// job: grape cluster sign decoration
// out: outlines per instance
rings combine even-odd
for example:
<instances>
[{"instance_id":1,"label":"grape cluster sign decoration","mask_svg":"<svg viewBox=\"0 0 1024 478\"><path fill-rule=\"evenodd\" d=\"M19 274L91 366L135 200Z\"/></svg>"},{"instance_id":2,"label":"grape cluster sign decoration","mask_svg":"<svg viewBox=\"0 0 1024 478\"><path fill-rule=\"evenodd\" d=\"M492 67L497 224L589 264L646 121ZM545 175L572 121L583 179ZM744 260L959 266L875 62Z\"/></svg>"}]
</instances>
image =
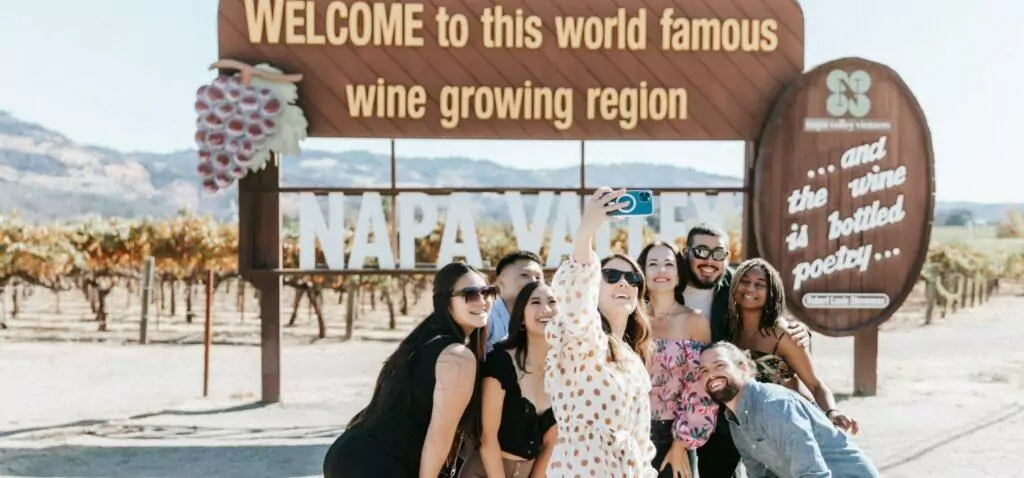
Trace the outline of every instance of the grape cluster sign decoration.
<instances>
[{"instance_id":1,"label":"grape cluster sign decoration","mask_svg":"<svg viewBox=\"0 0 1024 478\"><path fill-rule=\"evenodd\" d=\"M927 122L916 99L896 73L884 65L858 58L846 58L824 64L805 74L788 89L769 120L755 168L754 189L758 251L782 272L791 312L812 327L829 335L845 335L888 319L910 293L920 274L929 241L934 205L933 152Z\"/></svg>"},{"instance_id":2,"label":"grape cluster sign decoration","mask_svg":"<svg viewBox=\"0 0 1024 478\"><path fill-rule=\"evenodd\" d=\"M197 169L205 191L212 193L227 188L236 180L264 168L272 153L295 154L299 152L298 142L306 137L307 122L300 108L295 105L298 95L295 83L302 79L301 75L285 75L279 70L263 63L254 67L232 60L221 60L210 68L227 68L239 70L234 75L218 75L210 84L201 86L197 91L195 110L197 114L195 139L198 150L198 162Z\"/></svg>"}]
</instances>

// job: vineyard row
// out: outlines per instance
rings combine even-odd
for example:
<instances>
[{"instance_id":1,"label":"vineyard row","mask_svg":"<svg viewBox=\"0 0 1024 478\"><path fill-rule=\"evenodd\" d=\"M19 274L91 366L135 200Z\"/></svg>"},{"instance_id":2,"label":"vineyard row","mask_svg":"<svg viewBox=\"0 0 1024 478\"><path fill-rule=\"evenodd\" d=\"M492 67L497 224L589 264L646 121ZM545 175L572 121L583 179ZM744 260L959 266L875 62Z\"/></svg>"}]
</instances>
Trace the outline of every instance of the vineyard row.
<instances>
[{"instance_id":1,"label":"vineyard row","mask_svg":"<svg viewBox=\"0 0 1024 478\"><path fill-rule=\"evenodd\" d=\"M107 313L106 298L117 285L137 286L145 258L153 256L157 287L183 285L189 300L211 270L215 290L225 281L238 278L237 261L237 224L183 212L174 217L141 220L95 219L76 224L27 224L16 218L0 218L0 289L13 285L40 287L56 292L78 290L85 294L93 306L101 330L105 330ZM395 309L406 314L410 300L416 301L428 289L431 272L425 271L422 275L391 277L377 275L357 276L287 276L283 282L297 291L294 307L298 308L300 299L305 296L315 309L322 331L324 327L321 309L324 291L346 292L365 291L386 302L394 324ZM1024 253L983 253L955 244L933 244L928 253L927 274L1019 278L1024 272ZM480 229L482 259L493 264L516 247L508 226L492 225ZM436 258L440 245L440 229L417 242L416 262L429 262ZM298 268L298 247L295 235L285 232L281 258L285 268ZM626 230L616 229L612 237L612 250L626 251ZM742 257L739 233L730 233L732 257Z\"/></svg>"}]
</instances>

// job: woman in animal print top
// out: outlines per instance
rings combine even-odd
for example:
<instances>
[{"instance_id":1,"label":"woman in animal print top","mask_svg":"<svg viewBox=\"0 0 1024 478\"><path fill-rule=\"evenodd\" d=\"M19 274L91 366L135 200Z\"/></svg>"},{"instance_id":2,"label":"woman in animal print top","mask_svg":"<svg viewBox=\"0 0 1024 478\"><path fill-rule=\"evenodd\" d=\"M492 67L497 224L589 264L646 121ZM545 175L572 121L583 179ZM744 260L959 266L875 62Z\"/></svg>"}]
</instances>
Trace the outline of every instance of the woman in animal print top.
<instances>
[{"instance_id":1,"label":"woman in animal print top","mask_svg":"<svg viewBox=\"0 0 1024 478\"><path fill-rule=\"evenodd\" d=\"M790 336L778 324L778 320L785 312L785 298L781 275L772 265L759 257L742 262L736 270L730 292L729 324L733 343L748 352L757 367L756 378L759 382L776 383L800 392L795 379L799 378L810 389L814 400L835 425L856 435L858 430L857 422L838 409L832 392L816 374L808 351L791 340Z\"/></svg>"}]
</instances>

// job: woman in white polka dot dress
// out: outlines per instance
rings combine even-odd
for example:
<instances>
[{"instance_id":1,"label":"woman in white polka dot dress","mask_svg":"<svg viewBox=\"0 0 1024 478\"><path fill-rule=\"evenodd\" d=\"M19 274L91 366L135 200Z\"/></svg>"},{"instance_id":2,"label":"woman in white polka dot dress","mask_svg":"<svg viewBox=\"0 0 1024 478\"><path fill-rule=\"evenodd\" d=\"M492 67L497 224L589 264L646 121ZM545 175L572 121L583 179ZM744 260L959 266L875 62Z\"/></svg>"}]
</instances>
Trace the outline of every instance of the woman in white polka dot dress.
<instances>
[{"instance_id":1,"label":"woman in white polka dot dress","mask_svg":"<svg viewBox=\"0 0 1024 478\"><path fill-rule=\"evenodd\" d=\"M614 201L626 191L601 188L591 197L581 220L572 256L555 274L553 285L562 312L545 327L550 348L546 358L545 388L550 396L557 423L557 440L547 470L547 477L655 478L657 474L651 463L656 453L650 437L650 381L646 366L650 351L649 322L638 302L645 286L641 268L628 256L614 255L599 261L593 249L593 238L603 222L621 220L607 215L622 206Z\"/></svg>"}]
</instances>

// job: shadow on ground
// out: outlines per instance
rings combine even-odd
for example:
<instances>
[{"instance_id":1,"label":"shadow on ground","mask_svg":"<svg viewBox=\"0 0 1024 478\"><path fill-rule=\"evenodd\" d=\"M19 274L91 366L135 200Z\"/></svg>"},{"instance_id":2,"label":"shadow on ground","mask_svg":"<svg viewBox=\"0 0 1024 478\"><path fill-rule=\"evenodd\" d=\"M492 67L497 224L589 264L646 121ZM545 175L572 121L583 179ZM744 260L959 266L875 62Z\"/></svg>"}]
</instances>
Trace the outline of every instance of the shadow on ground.
<instances>
[{"instance_id":1,"label":"shadow on ground","mask_svg":"<svg viewBox=\"0 0 1024 478\"><path fill-rule=\"evenodd\" d=\"M322 476L322 461L329 444L319 445L210 446L187 446L105 447L77 446L62 446L34 449L0 448L0 474L8 476L48 478L55 477L110 478L186 478L207 477L230 478Z\"/></svg>"},{"instance_id":2,"label":"shadow on ground","mask_svg":"<svg viewBox=\"0 0 1024 478\"><path fill-rule=\"evenodd\" d=\"M113 421L109 419L90 419L53 425L5 430L0 430L0 438L20 437L22 435L42 435L68 433L79 433L92 427L98 427ZM163 410L156 412L150 412L128 417L127 420L138 420L162 416L195 416L238 412L262 408L270 405L264 402L252 402L229 407L201 410Z\"/></svg>"},{"instance_id":3,"label":"shadow on ground","mask_svg":"<svg viewBox=\"0 0 1024 478\"><path fill-rule=\"evenodd\" d=\"M167 416L198 416L240 412L266 407L266 403L255 402L228 407L199 410L164 410L136 415L119 420L94 419L45 426L0 430L0 439L12 439L27 442L85 436L111 440L111 446L73 445L22 447L0 446L0 476L48 478L63 477L112 478L283 477L322 476L322 460L330 444L286 443L293 440L317 440L330 441L344 430L343 426L232 427L173 425L141 423L136 421ZM137 439L140 446L124 445ZM276 444L255 443L270 440ZM191 444L200 439L204 444Z\"/></svg>"}]
</instances>

